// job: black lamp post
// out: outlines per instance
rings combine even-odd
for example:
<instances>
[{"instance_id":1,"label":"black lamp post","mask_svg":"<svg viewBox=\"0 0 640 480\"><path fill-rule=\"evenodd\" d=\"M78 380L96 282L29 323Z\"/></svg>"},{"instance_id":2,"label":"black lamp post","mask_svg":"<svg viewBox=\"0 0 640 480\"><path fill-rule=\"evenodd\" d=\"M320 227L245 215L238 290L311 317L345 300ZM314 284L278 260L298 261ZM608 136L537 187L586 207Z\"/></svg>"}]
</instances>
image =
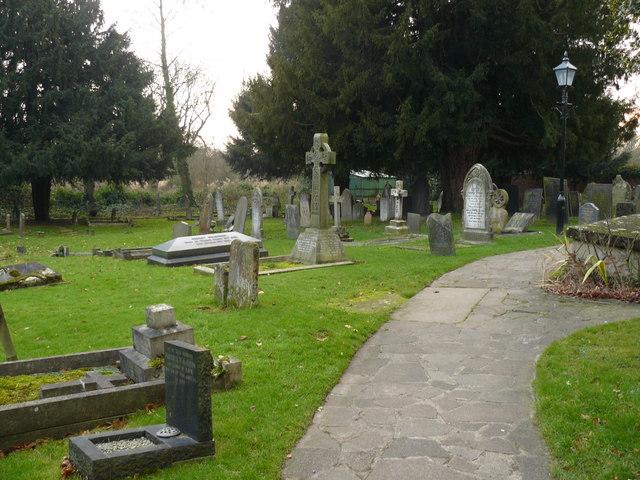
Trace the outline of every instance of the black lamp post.
<instances>
[{"instance_id":1,"label":"black lamp post","mask_svg":"<svg viewBox=\"0 0 640 480\"><path fill-rule=\"evenodd\" d=\"M565 179L564 180L565 168L566 144L566 123L568 112L571 106L568 102L568 88L572 85L577 68L569 62L568 53L565 51L562 63L553 69L559 86L562 87L562 98L558 109L561 115L562 127L562 134L560 154L560 182L556 213L557 217L556 228L556 234L559 235L563 234L564 226L566 203L564 187Z\"/></svg>"}]
</instances>

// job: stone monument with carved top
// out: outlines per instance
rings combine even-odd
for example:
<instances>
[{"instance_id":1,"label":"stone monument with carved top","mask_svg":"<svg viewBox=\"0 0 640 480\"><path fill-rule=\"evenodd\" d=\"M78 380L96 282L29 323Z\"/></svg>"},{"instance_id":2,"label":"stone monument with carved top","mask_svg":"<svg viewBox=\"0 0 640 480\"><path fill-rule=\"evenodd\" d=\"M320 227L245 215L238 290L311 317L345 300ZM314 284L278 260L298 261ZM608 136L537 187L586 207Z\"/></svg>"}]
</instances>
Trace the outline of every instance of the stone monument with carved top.
<instances>
[{"instance_id":1,"label":"stone monument with carved top","mask_svg":"<svg viewBox=\"0 0 640 480\"><path fill-rule=\"evenodd\" d=\"M461 242L482 244L487 243L492 243L493 236L490 213L493 196L493 185L490 174L482 164L476 164L471 167L466 176L462 193L464 202L462 222Z\"/></svg>"},{"instance_id":2,"label":"stone monument with carved top","mask_svg":"<svg viewBox=\"0 0 640 480\"><path fill-rule=\"evenodd\" d=\"M407 190L403 190L403 181L397 180L396 183L396 188L391 189L391 195L394 199L394 218L390 221L390 225L385 226L385 234L406 234L408 231L407 222L402 219L403 200L408 194Z\"/></svg>"},{"instance_id":3,"label":"stone monument with carved top","mask_svg":"<svg viewBox=\"0 0 640 480\"><path fill-rule=\"evenodd\" d=\"M310 210L311 226L299 235L291 253L291 261L307 264L317 264L338 262L347 260L346 254L338 235L329 230L329 219L328 196L329 165L336 165L336 153L332 151L328 143L328 135L324 133L315 133L313 140L313 147L306 155L306 165L312 165L312 188Z\"/></svg>"}]
</instances>

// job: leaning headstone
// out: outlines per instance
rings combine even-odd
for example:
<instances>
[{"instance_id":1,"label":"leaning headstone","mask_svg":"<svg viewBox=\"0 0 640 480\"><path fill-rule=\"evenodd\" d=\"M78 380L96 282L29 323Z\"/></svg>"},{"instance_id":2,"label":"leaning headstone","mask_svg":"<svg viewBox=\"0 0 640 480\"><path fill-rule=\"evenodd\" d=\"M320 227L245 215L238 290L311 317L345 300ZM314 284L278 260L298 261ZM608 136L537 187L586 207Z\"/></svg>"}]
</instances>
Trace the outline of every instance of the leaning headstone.
<instances>
[{"instance_id":1,"label":"leaning headstone","mask_svg":"<svg viewBox=\"0 0 640 480\"><path fill-rule=\"evenodd\" d=\"M594 203L599 209L600 219L606 219L611 218L613 213L612 204L612 184L605 184L589 183L585 189L582 196L582 201L585 203Z\"/></svg>"},{"instance_id":2,"label":"leaning headstone","mask_svg":"<svg viewBox=\"0 0 640 480\"><path fill-rule=\"evenodd\" d=\"M307 228L311 226L310 209L309 198L308 194L304 192L300 194L300 200L299 204L300 212L300 228Z\"/></svg>"},{"instance_id":3,"label":"leaning headstone","mask_svg":"<svg viewBox=\"0 0 640 480\"><path fill-rule=\"evenodd\" d=\"M214 203L214 199L213 194L209 193L206 198L201 212L199 223L199 234L207 234L210 232L211 222L213 219Z\"/></svg>"},{"instance_id":4,"label":"leaning headstone","mask_svg":"<svg viewBox=\"0 0 640 480\"><path fill-rule=\"evenodd\" d=\"M353 198L351 193L349 189L344 189L341 195L340 201L340 205L341 219L347 221L354 220L353 213Z\"/></svg>"},{"instance_id":5,"label":"leaning headstone","mask_svg":"<svg viewBox=\"0 0 640 480\"><path fill-rule=\"evenodd\" d=\"M326 165L336 165L336 153L332 151L328 143L328 135L324 133L316 133L313 138L313 146L311 152L306 152L305 161L307 165L312 164L312 192L310 209L311 213L311 227L300 234L291 252L291 261L309 264L318 264L338 262L347 260L346 253L338 235L329 230L329 219L328 196L329 176Z\"/></svg>"},{"instance_id":6,"label":"leaning headstone","mask_svg":"<svg viewBox=\"0 0 640 480\"><path fill-rule=\"evenodd\" d=\"M502 232L507 233L521 233L526 232L531 224L535 219L534 214L530 213L516 212L507 223L506 225L502 230Z\"/></svg>"},{"instance_id":7,"label":"leaning headstone","mask_svg":"<svg viewBox=\"0 0 640 480\"><path fill-rule=\"evenodd\" d=\"M636 212L636 206L633 202L627 201L629 202L620 202L616 204L616 217L626 216L630 215L634 215Z\"/></svg>"},{"instance_id":8,"label":"leaning headstone","mask_svg":"<svg viewBox=\"0 0 640 480\"><path fill-rule=\"evenodd\" d=\"M6 361L13 361L17 360L17 355L11 338L10 331L6 322L3 310L0 304L0 342L4 350Z\"/></svg>"},{"instance_id":9,"label":"leaning headstone","mask_svg":"<svg viewBox=\"0 0 640 480\"><path fill-rule=\"evenodd\" d=\"M257 243L253 242L244 242L237 240L232 241L229 265L228 284L227 305L236 308L251 308L256 306L258 302L258 281L259 259L259 247ZM289 207L294 205L286 205Z\"/></svg>"},{"instance_id":10,"label":"leaning headstone","mask_svg":"<svg viewBox=\"0 0 640 480\"><path fill-rule=\"evenodd\" d=\"M629 183L624 180L620 175L616 175L616 176L612 183L612 212L616 212L617 208L616 207L618 203L623 203L632 201L632 189Z\"/></svg>"},{"instance_id":11,"label":"leaning headstone","mask_svg":"<svg viewBox=\"0 0 640 480\"><path fill-rule=\"evenodd\" d=\"M539 188L532 188L525 190L523 202L522 213L533 213L536 219L540 217L542 206L543 189Z\"/></svg>"},{"instance_id":12,"label":"leaning headstone","mask_svg":"<svg viewBox=\"0 0 640 480\"><path fill-rule=\"evenodd\" d=\"M554 224L556 222L558 198L559 197L560 179L552 177L543 177L544 199L546 220ZM568 184L566 180L564 182L565 212L565 223L568 223Z\"/></svg>"},{"instance_id":13,"label":"leaning headstone","mask_svg":"<svg viewBox=\"0 0 640 480\"><path fill-rule=\"evenodd\" d=\"M372 223L372 213L369 211L367 211L364 216L364 225L371 225Z\"/></svg>"},{"instance_id":14,"label":"leaning headstone","mask_svg":"<svg viewBox=\"0 0 640 480\"><path fill-rule=\"evenodd\" d=\"M397 180L396 183L396 188L391 190L391 195L394 200L394 218L390 221L390 225L385 226L385 234L405 234L409 231L405 220L402 219L403 209L403 199L407 197L408 191L403 189L403 181Z\"/></svg>"},{"instance_id":15,"label":"leaning headstone","mask_svg":"<svg viewBox=\"0 0 640 480\"><path fill-rule=\"evenodd\" d=\"M245 196L241 196L237 203L235 217L233 227L233 231L239 233L244 234L248 204L247 198Z\"/></svg>"},{"instance_id":16,"label":"leaning headstone","mask_svg":"<svg viewBox=\"0 0 640 480\"><path fill-rule=\"evenodd\" d=\"M407 214L407 218L408 234L421 234L421 221L422 219L420 214L410 212Z\"/></svg>"},{"instance_id":17,"label":"leaning headstone","mask_svg":"<svg viewBox=\"0 0 640 480\"><path fill-rule=\"evenodd\" d=\"M491 224L490 213L493 183L490 175L484 166L480 164L476 164L471 167L466 176L462 193L464 202L463 213L461 237L461 241L469 243L491 243L493 236Z\"/></svg>"},{"instance_id":18,"label":"leaning headstone","mask_svg":"<svg viewBox=\"0 0 640 480\"><path fill-rule=\"evenodd\" d=\"M455 249L451 214L442 215L434 212L427 217L427 225L430 251L432 256L451 256L455 255Z\"/></svg>"},{"instance_id":19,"label":"leaning headstone","mask_svg":"<svg viewBox=\"0 0 640 480\"><path fill-rule=\"evenodd\" d=\"M252 199L252 208L251 212L252 228L252 236L255 238L262 239L262 235L263 209L262 205L263 199L262 191L259 187L255 187L253 192Z\"/></svg>"},{"instance_id":20,"label":"leaning headstone","mask_svg":"<svg viewBox=\"0 0 640 480\"><path fill-rule=\"evenodd\" d=\"M214 264L214 298L222 308L227 307L228 289L228 280L229 270L228 266L221 263Z\"/></svg>"},{"instance_id":21,"label":"leaning headstone","mask_svg":"<svg viewBox=\"0 0 640 480\"><path fill-rule=\"evenodd\" d=\"M579 224L586 224L595 222L600 220L600 209L593 203L589 202L580 206L579 211Z\"/></svg>"},{"instance_id":22,"label":"leaning headstone","mask_svg":"<svg viewBox=\"0 0 640 480\"><path fill-rule=\"evenodd\" d=\"M286 206L285 223L286 221L287 239L297 239L300 233L300 211L298 205L287 204Z\"/></svg>"},{"instance_id":23,"label":"leaning headstone","mask_svg":"<svg viewBox=\"0 0 640 480\"><path fill-rule=\"evenodd\" d=\"M25 234L25 224L26 218L24 213L20 213L19 222L19 236L20 238L24 238Z\"/></svg>"},{"instance_id":24,"label":"leaning headstone","mask_svg":"<svg viewBox=\"0 0 640 480\"><path fill-rule=\"evenodd\" d=\"M172 238L186 237L192 235L192 226L185 222L179 222L173 225L173 231Z\"/></svg>"},{"instance_id":25,"label":"leaning headstone","mask_svg":"<svg viewBox=\"0 0 640 480\"><path fill-rule=\"evenodd\" d=\"M216 202L216 206L217 220L220 222L224 222L225 218L224 208L223 201L223 195L221 189L217 189L216 192L215 198Z\"/></svg>"},{"instance_id":26,"label":"leaning headstone","mask_svg":"<svg viewBox=\"0 0 640 480\"><path fill-rule=\"evenodd\" d=\"M360 221L364 219L365 208L363 204L361 203L355 203L352 208L353 220L355 220Z\"/></svg>"}]
</instances>

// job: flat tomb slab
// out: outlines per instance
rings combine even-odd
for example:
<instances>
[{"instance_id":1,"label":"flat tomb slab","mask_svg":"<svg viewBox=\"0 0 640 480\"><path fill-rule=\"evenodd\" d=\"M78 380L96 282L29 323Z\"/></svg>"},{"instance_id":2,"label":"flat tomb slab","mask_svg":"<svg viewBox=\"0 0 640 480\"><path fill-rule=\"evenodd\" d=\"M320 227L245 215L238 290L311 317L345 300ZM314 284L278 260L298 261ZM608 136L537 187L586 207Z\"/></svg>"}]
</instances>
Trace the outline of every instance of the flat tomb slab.
<instances>
[{"instance_id":1,"label":"flat tomb slab","mask_svg":"<svg viewBox=\"0 0 640 480\"><path fill-rule=\"evenodd\" d=\"M167 468L176 462L215 455L215 440L198 442L184 434L168 438L162 438L157 435L158 431L166 426L162 424L113 432L109 432L69 438L69 457L78 470L79 475L88 480L108 480L130 476L159 468Z\"/></svg>"},{"instance_id":2,"label":"flat tomb slab","mask_svg":"<svg viewBox=\"0 0 640 480\"><path fill-rule=\"evenodd\" d=\"M261 240L236 232L227 232L212 234L198 235L187 237L178 237L152 248L152 254L147 259L147 264L156 264L171 267L198 264L223 262L228 261L231 243L235 239L245 242L249 241L258 243L261 257L269 255L267 251L263 249Z\"/></svg>"},{"instance_id":3,"label":"flat tomb slab","mask_svg":"<svg viewBox=\"0 0 640 480\"><path fill-rule=\"evenodd\" d=\"M24 263L2 266L0 268L0 291L9 289L43 285L62 281L62 275L50 268L38 262L28 262Z\"/></svg>"}]
</instances>

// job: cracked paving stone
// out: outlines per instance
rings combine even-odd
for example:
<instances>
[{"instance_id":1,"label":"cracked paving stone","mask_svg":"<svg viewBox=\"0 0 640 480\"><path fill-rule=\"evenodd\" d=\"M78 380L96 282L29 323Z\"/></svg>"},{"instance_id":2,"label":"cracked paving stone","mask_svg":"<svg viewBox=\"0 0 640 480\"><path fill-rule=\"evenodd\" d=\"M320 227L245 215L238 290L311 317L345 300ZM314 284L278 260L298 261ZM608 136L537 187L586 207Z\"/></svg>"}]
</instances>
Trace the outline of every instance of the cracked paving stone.
<instances>
[{"instance_id":1,"label":"cracked paving stone","mask_svg":"<svg viewBox=\"0 0 640 480\"><path fill-rule=\"evenodd\" d=\"M436 457L447 458L451 455L435 440L426 439L400 438L393 441L383 453L383 458L396 458L419 457Z\"/></svg>"}]
</instances>

